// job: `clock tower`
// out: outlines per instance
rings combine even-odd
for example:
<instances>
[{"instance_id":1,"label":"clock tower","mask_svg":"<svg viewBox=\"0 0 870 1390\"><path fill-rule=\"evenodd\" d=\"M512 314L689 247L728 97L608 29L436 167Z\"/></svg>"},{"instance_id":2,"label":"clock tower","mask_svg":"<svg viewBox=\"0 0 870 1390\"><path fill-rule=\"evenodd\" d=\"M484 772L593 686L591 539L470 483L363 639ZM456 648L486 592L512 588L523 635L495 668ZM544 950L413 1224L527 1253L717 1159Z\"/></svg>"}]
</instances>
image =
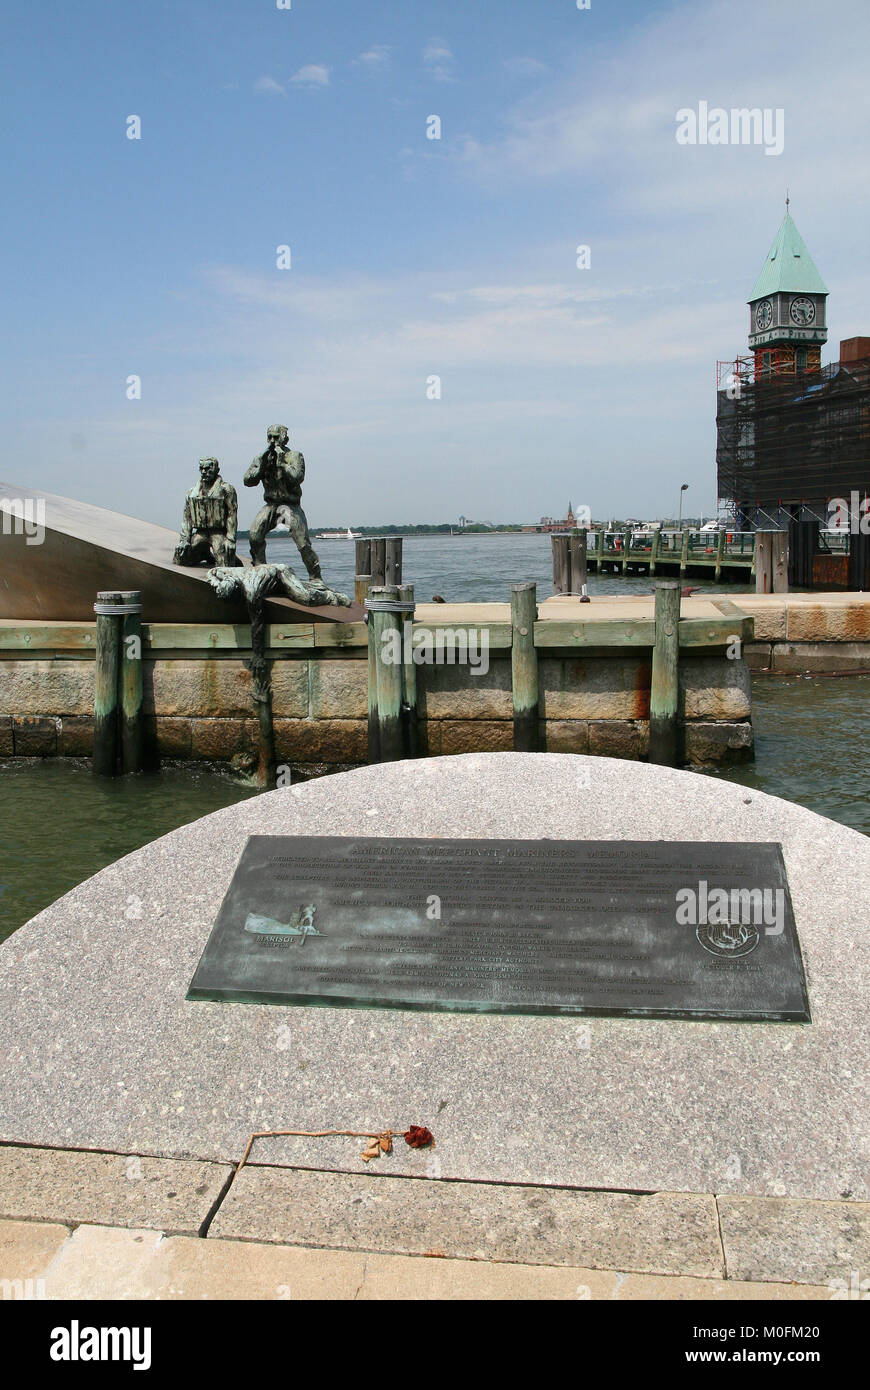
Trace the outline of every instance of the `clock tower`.
<instances>
[{"instance_id":1,"label":"clock tower","mask_svg":"<svg viewBox=\"0 0 870 1390\"><path fill-rule=\"evenodd\" d=\"M767 377L817 371L821 368L821 348L827 339L825 312L828 292L789 213L787 198L785 216L750 297L750 321L749 346L754 354L756 381Z\"/></svg>"}]
</instances>

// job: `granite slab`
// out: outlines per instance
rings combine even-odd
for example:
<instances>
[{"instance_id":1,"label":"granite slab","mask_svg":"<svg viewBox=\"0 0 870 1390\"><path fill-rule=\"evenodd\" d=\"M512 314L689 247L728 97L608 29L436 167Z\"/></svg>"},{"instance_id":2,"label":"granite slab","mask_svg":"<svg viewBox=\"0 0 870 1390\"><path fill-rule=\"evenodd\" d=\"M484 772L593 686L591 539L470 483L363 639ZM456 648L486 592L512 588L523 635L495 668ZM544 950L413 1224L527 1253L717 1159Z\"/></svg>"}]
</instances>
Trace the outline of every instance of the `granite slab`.
<instances>
[{"instance_id":1,"label":"granite slab","mask_svg":"<svg viewBox=\"0 0 870 1390\"><path fill-rule=\"evenodd\" d=\"M212 1222L209 1235L290 1244L527 1264L562 1265L715 1278L724 1274L715 1198L692 1194L629 1194L504 1185L311 1172L249 1165L239 1174Z\"/></svg>"},{"instance_id":2,"label":"granite slab","mask_svg":"<svg viewBox=\"0 0 870 1390\"><path fill-rule=\"evenodd\" d=\"M198 1161L181 1161L131 1155L30 1148L0 1145L0 1217L78 1224L84 1222L112 1226L149 1226L180 1233L198 1234L227 1185L232 1171L227 1165Z\"/></svg>"},{"instance_id":3,"label":"granite slab","mask_svg":"<svg viewBox=\"0 0 870 1390\"><path fill-rule=\"evenodd\" d=\"M867 1001L870 978L870 842L863 836L782 800L702 775L610 759L505 753L472 755L366 768L262 795L181 828L104 870L19 929L0 949L0 1141L237 1162L252 1130L429 1126L436 1138L435 1151L412 1152L402 1144L378 1162L382 1173L574 1187L869 1199ZM184 997L249 834L774 841L782 844L812 1011L811 1024L467 1015L193 1002ZM253 1162L360 1172L359 1143L352 1139L257 1140Z\"/></svg>"}]
</instances>

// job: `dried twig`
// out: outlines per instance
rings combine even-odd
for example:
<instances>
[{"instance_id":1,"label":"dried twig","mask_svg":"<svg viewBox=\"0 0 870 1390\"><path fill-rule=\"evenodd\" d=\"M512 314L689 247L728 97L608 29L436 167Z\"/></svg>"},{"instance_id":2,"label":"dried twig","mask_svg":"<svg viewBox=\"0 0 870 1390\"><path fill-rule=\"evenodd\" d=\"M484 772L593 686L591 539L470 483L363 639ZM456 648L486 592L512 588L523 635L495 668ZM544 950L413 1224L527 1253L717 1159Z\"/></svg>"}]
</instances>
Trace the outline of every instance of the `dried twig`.
<instances>
[{"instance_id":1,"label":"dried twig","mask_svg":"<svg viewBox=\"0 0 870 1390\"><path fill-rule=\"evenodd\" d=\"M345 1130L309 1131L287 1130L258 1131L251 1134L235 1174L236 1178L248 1160L254 1141L260 1138L285 1137L347 1137L366 1138L371 1141L361 1156L367 1162L376 1157L381 1153L389 1153L392 1149L392 1140L397 1137L403 1137L410 1147L417 1148L428 1147L434 1142L431 1133L423 1127L412 1125L406 1132L388 1130L376 1132Z\"/></svg>"}]
</instances>

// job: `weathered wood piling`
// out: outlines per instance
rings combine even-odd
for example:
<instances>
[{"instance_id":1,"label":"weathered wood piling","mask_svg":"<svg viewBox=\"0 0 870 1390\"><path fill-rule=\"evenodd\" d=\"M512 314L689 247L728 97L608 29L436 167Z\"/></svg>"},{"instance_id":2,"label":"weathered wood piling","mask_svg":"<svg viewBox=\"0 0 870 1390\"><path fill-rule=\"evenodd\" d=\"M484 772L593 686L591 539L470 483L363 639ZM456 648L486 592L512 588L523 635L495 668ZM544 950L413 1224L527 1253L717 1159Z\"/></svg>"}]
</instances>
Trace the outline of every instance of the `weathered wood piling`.
<instances>
[{"instance_id":1,"label":"weathered wood piling","mask_svg":"<svg viewBox=\"0 0 870 1390\"><path fill-rule=\"evenodd\" d=\"M403 670L401 613L398 608L399 598L397 585L384 585L371 592L367 605L373 636L376 696L376 718L378 734L378 760L382 762L401 760L404 752L402 713Z\"/></svg>"},{"instance_id":2,"label":"weathered wood piling","mask_svg":"<svg viewBox=\"0 0 870 1390\"><path fill-rule=\"evenodd\" d=\"M416 666L413 659L413 641L403 641L403 681L402 712L405 756L411 758L418 758L420 750ZM413 584L398 584L398 601L406 606L401 615L402 634L404 639L405 623L410 624L409 632L413 633L414 608L415 602Z\"/></svg>"},{"instance_id":3,"label":"weathered wood piling","mask_svg":"<svg viewBox=\"0 0 870 1390\"><path fill-rule=\"evenodd\" d=\"M121 596L122 605L130 609L121 617L120 716L120 743L121 767L124 774L141 772L144 759L143 732L143 682L141 596L140 591L124 591Z\"/></svg>"},{"instance_id":4,"label":"weathered wood piling","mask_svg":"<svg viewBox=\"0 0 870 1390\"><path fill-rule=\"evenodd\" d=\"M656 580L655 585L655 636L652 659L650 703L649 761L660 765L677 766L682 758L679 713L679 635L681 588L678 580Z\"/></svg>"},{"instance_id":5,"label":"weathered wood piling","mask_svg":"<svg viewBox=\"0 0 870 1390\"><path fill-rule=\"evenodd\" d=\"M535 623L537 619L536 586L534 582L511 584L511 621L512 633L511 656L514 740L514 751L535 752L539 750L539 697L538 660L535 642Z\"/></svg>"},{"instance_id":6,"label":"weathered wood piling","mask_svg":"<svg viewBox=\"0 0 870 1390\"><path fill-rule=\"evenodd\" d=\"M372 582L371 563L371 539L361 538L355 541L355 565L354 598L357 603L364 603Z\"/></svg>"},{"instance_id":7,"label":"weathered wood piling","mask_svg":"<svg viewBox=\"0 0 870 1390\"><path fill-rule=\"evenodd\" d=\"M587 534L585 528L575 528L569 532L551 534L554 593L579 596L583 602L588 601L587 588Z\"/></svg>"},{"instance_id":8,"label":"weathered wood piling","mask_svg":"<svg viewBox=\"0 0 870 1390\"><path fill-rule=\"evenodd\" d=\"M141 611L141 595L139 591L100 591L94 604L95 622L94 741L92 768L97 775L114 776L120 770L126 773L141 771L143 762L142 706L143 702Z\"/></svg>"},{"instance_id":9,"label":"weathered wood piling","mask_svg":"<svg viewBox=\"0 0 870 1390\"><path fill-rule=\"evenodd\" d=\"M755 563L756 593L779 593L788 591L788 532L777 530L758 530L756 537L756 559Z\"/></svg>"}]
</instances>

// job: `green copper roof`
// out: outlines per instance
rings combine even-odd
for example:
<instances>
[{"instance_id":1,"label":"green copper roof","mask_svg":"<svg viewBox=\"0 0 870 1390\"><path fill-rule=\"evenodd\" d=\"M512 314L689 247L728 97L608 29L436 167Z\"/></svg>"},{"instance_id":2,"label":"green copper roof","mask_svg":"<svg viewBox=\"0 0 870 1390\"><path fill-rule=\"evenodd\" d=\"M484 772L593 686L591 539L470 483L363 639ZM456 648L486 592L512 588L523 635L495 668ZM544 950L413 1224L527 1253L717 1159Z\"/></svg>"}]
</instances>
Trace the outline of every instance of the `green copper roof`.
<instances>
[{"instance_id":1,"label":"green copper roof","mask_svg":"<svg viewBox=\"0 0 870 1390\"><path fill-rule=\"evenodd\" d=\"M794 291L821 294L828 294L827 289L788 211L782 222L750 297L749 303L779 291Z\"/></svg>"}]
</instances>

